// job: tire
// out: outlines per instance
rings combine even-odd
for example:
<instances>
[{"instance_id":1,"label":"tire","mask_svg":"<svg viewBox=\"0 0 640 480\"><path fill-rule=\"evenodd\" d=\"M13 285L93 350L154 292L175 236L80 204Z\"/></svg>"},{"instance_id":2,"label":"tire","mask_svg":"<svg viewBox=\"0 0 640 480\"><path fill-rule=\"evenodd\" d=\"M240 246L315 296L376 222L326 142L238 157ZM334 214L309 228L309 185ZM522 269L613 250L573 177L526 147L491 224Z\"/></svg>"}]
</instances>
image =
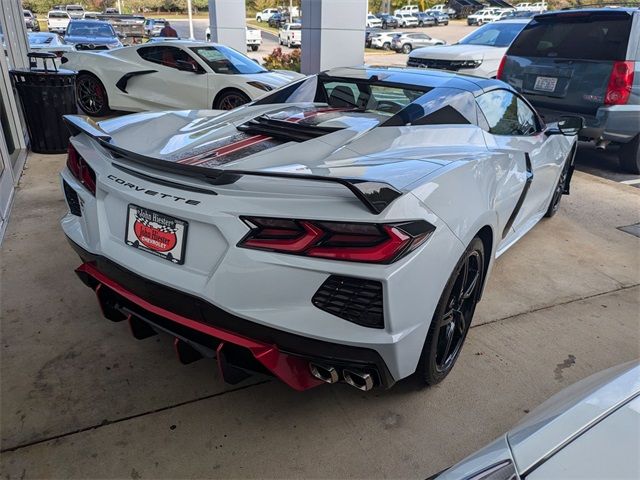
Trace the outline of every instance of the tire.
<instances>
[{"instance_id":1,"label":"tire","mask_svg":"<svg viewBox=\"0 0 640 480\"><path fill-rule=\"evenodd\" d=\"M557 213L563 195L566 190L567 182L570 177L569 173L574 161L575 150L572 150L565 162L560 175L558 182L554 191L547 210L544 215L544 217L549 218L553 217Z\"/></svg>"},{"instance_id":2,"label":"tire","mask_svg":"<svg viewBox=\"0 0 640 480\"><path fill-rule=\"evenodd\" d=\"M391 46L390 42L385 42L382 47L382 49L386 51L390 50Z\"/></svg>"},{"instance_id":3,"label":"tire","mask_svg":"<svg viewBox=\"0 0 640 480\"><path fill-rule=\"evenodd\" d=\"M427 385L434 385L442 381L450 372L455 364L466 338L481 292L485 273L485 255L483 242L476 236L471 242L456 265L444 289L434 313L416 371L417 377Z\"/></svg>"},{"instance_id":4,"label":"tire","mask_svg":"<svg viewBox=\"0 0 640 480\"><path fill-rule=\"evenodd\" d=\"M640 134L638 134L632 141L620 146L619 155L619 162L622 169L629 173L636 174L640 174Z\"/></svg>"},{"instance_id":5,"label":"tire","mask_svg":"<svg viewBox=\"0 0 640 480\"><path fill-rule=\"evenodd\" d=\"M214 100L213 109L222 110L230 110L237 107L249 102L251 100L247 95L240 91L235 89L229 89L222 93L217 96L215 102Z\"/></svg>"},{"instance_id":6,"label":"tire","mask_svg":"<svg viewBox=\"0 0 640 480\"><path fill-rule=\"evenodd\" d=\"M482 26L483 25L483 21L482 20L478 20L477 23L478 26Z\"/></svg>"},{"instance_id":7,"label":"tire","mask_svg":"<svg viewBox=\"0 0 640 480\"><path fill-rule=\"evenodd\" d=\"M424 22L421 21L418 23L418 27L422 27L424 26Z\"/></svg>"},{"instance_id":8,"label":"tire","mask_svg":"<svg viewBox=\"0 0 640 480\"><path fill-rule=\"evenodd\" d=\"M83 112L90 116L97 117L102 117L108 115L112 112L109 107L107 91L101 81L95 75L88 73L80 73L76 80L76 91L78 104Z\"/></svg>"},{"instance_id":9,"label":"tire","mask_svg":"<svg viewBox=\"0 0 640 480\"><path fill-rule=\"evenodd\" d=\"M255 52L258 51L259 47L258 45L251 45L251 50Z\"/></svg>"},{"instance_id":10,"label":"tire","mask_svg":"<svg viewBox=\"0 0 640 480\"><path fill-rule=\"evenodd\" d=\"M383 23L381 28L384 30L386 30L388 28L386 23Z\"/></svg>"},{"instance_id":11,"label":"tire","mask_svg":"<svg viewBox=\"0 0 640 480\"><path fill-rule=\"evenodd\" d=\"M448 26L449 22L448 21L443 24L446 26Z\"/></svg>"},{"instance_id":12,"label":"tire","mask_svg":"<svg viewBox=\"0 0 640 480\"><path fill-rule=\"evenodd\" d=\"M407 43L407 44L402 45L401 51L405 54L409 54L412 50L412 46L411 45Z\"/></svg>"},{"instance_id":13,"label":"tire","mask_svg":"<svg viewBox=\"0 0 640 480\"><path fill-rule=\"evenodd\" d=\"M262 23L262 17L257 17L257 19L256 19L258 23Z\"/></svg>"}]
</instances>

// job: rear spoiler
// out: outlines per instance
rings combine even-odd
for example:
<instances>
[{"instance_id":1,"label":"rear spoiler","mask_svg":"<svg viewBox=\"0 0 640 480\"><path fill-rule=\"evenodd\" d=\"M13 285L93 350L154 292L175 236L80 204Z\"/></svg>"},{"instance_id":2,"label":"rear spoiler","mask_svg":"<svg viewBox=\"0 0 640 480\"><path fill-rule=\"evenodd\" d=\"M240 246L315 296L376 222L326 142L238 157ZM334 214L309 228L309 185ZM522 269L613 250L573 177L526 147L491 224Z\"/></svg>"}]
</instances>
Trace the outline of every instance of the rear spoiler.
<instances>
[{"instance_id":1,"label":"rear spoiler","mask_svg":"<svg viewBox=\"0 0 640 480\"><path fill-rule=\"evenodd\" d=\"M181 164L142 155L126 150L111 143L111 136L106 132L95 122L89 118L73 115L65 115L63 118L72 136L83 133L94 139L103 147L111 152L114 156L157 169L173 173L177 172L202 179L211 185L223 185L232 184L244 176L249 176L292 179L308 181L316 181L339 184L345 187L372 213L377 215L381 213L396 199L401 196L402 192L386 182L375 181L356 178L348 178L269 171L256 171L217 169Z\"/></svg>"}]
</instances>

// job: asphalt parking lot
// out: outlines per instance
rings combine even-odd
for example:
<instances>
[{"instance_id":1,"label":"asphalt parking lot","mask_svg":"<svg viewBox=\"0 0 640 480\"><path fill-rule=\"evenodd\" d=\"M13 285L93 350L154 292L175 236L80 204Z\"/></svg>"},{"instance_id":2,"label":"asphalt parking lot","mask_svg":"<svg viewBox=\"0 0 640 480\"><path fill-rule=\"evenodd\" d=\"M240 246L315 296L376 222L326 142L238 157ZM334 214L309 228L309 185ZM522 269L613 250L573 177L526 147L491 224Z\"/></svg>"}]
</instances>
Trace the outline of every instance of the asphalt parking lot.
<instances>
[{"instance_id":1,"label":"asphalt parking lot","mask_svg":"<svg viewBox=\"0 0 640 480\"><path fill-rule=\"evenodd\" d=\"M542 222L498 261L458 364L446 381L432 389L421 389L411 378L388 390L363 393L345 385L323 386L300 394L267 377L254 377L235 387L222 384L213 362L205 360L184 367L174 358L170 339L162 336L140 341L133 340L126 326L103 320L91 291L79 283L72 270L80 263L65 241L57 220L66 211L57 176L65 157L32 155L22 178L1 253L2 361L0 367L2 428L0 470L3 478L365 478L424 478L457 461L498 436L550 395L598 370L640 357L640 256L637 238L616 228L640 222L640 191L628 186L582 173L575 174L571 196L564 199L557 217Z\"/></svg>"}]
</instances>

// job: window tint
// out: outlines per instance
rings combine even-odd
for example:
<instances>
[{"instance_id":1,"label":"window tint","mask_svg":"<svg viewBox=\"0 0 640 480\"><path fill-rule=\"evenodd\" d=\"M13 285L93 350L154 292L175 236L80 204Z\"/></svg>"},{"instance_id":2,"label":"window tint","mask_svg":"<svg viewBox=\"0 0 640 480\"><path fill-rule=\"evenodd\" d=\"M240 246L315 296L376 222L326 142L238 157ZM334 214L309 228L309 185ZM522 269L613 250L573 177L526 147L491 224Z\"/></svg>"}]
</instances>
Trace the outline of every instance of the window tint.
<instances>
[{"instance_id":1,"label":"window tint","mask_svg":"<svg viewBox=\"0 0 640 480\"><path fill-rule=\"evenodd\" d=\"M495 90L482 95L477 98L477 103L487 122L489 132L496 135L530 135L535 134L538 130L538 126L535 114L524 102L515 95L505 90Z\"/></svg>"},{"instance_id":2,"label":"window tint","mask_svg":"<svg viewBox=\"0 0 640 480\"><path fill-rule=\"evenodd\" d=\"M625 60L632 20L632 16L622 12L608 15L585 14L581 15L572 12L570 17L565 14L553 15L543 20L539 19L534 20L522 31L509 50L508 54L517 56L563 58L591 60Z\"/></svg>"},{"instance_id":3,"label":"window tint","mask_svg":"<svg viewBox=\"0 0 640 480\"><path fill-rule=\"evenodd\" d=\"M150 62L177 69L179 60L187 62L195 66L198 71L202 71L202 67L186 52L180 48L169 46L153 46L138 49L137 53L145 60Z\"/></svg>"},{"instance_id":4,"label":"window tint","mask_svg":"<svg viewBox=\"0 0 640 480\"><path fill-rule=\"evenodd\" d=\"M413 99L413 103L384 124L387 126L410 125L434 125L477 124L477 110L474 96L469 92L453 88L434 88L418 97Z\"/></svg>"}]
</instances>

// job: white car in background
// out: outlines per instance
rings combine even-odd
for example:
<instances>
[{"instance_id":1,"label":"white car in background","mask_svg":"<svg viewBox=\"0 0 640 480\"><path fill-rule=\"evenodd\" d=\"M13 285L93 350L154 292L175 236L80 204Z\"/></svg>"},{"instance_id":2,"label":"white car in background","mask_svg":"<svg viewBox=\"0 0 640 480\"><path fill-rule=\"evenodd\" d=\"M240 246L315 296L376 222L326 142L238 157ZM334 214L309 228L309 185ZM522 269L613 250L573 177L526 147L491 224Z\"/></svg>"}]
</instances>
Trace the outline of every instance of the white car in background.
<instances>
[{"instance_id":1,"label":"white car in background","mask_svg":"<svg viewBox=\"0 0 640 480\"><path fill-rule=\"evenodd\" d=\"M475 30L455 44L435 47L426 47L415 49L410 53L407 63L408 67L426 68L453 71L488 78L495 78L501 61L511 43L524 27L529 23L530 18L508 20L487 24Z\"/></svg>"},{"instance_id":2,"label":"white car in background","mask_svg":"<svg viewBox=\"0 0 640 480\"><path fill-rule=\"evenodd\" d=\"M442 473L429 477L430 480L449 480L472 479L476 480L521 479L533 480L552 479L640 479L640 363L635 361L605 370L578 382L561 391L536 408L511 430L487 446Z\"/></svg>"},{"instance_id":3,"label":"white car in background","mask_svg":"<svg viewBox=\"0 0 640 480\"><path fill-rule=\"evenodd\" d=\"M519 3L515 5L516 12L517 11L530 11L531 5L533 4L529 3L525 3Z\"/></svg>"},{"instance_id":4,"label":"white car in background","mask_svg":"<svg viewBox=\"0 0 640 480\"><path fill-rule=\"evenodd\" d=\"M284 45L290 48L297 47L301 47L302 29L302 25L299 23L286 23L283 27L279 29L278 37L280 45Z\"/></svg>"},{"instance_id":5,"label":"white car in background","mask_svg":"<svg viewBox=\"0 0 640 480\"><path fill-rule=\"evenodd\" d=\"M394 11L394 16L397 16L403 14L407 14L411 15L415 13L419 13L420 9L418 5L406 5Z\"/></svg>"},{"instance_id":6,"label":"white car in background","mask_svg":"<svg viewBox=\"0 0 640 480\"><path fill-rule=\"evenodd\" d=\"M267 370L298 391L341 380L362 391L389 386L413 373L425 386L441 382L455 365L494 261L546 216L553 216L568 185L581 117L568 117L558 124L545 126L523 97L501 81L403 68L337 68L303 78L248 105L226 112L200 110L141 113L97 122L82 116L65 116L71 132L68 160L61 176L69 210L61 220L61 227L82 260L77 276L98 295L104 315L112 321L127 320L134 337L146 338L161 330L175 336L174 347L183 360L215 356L223 378L234 383L244 378L237 369Z\"/></svg>"},{"instance_id":7,"label":"white car in background","mask_svg":"<svg viewBox=\"0 0 640 480\"><path fill-rule=\"evenodd\" d=\"M484 9L478 11L471 15L467 16L467 24L471 26L472 25L476 25L480 26L486 23L490 23L495 21L500 18L500 14L498 9Z\"/></svg>"},{"instance_id":8,"label":"white car in background","mask_svg":"<svg viewBox=\"0 0 640 480\"><path fill-rule=\"evenodd\" d=\"M398 26L402 28L413 27L417 27L420 21L413 14L409 13L400 13L398 14L394 14L398 21Z\"/></svg>"},{"instance_id":9,"label":"white car in background","mask_svg":"<svg viewBox=\"0 0 640 480\"><path fill-rule=\"evenodd\" d=\"M403 35L405 32L397 31L382 31L371 35L371 47L374 48L386 50L390 50L391 49L393 37L397 35Z\"/></svg>"},{"instance_id":10,"label":"white car in background","mask_svg":"<svg viewBox=\"0 0 640 480\"><path fill-rule=\"evenodd\" d=\"M268 22L268 21L274 14L279 12L279 10L275 8L268 8L261 11L262 12L257 12L255 17L256 21L261 22Z\"/></svg>"},{"instance_id":11,"label":"white car in background","mask_svg":"<svg viewBox=\"0 0 640 480\"><path fill-rule=\"evenodd\" d=\"M262 43L262 31L257 28L252 28L246 27L246 38L247 50L257 51ZM210 26L207 26L205 33L205 40L210 43L211 40L211 33Z\"/></svg>"},{"instance_id":12,"label":"white car in background","mask_svg":"<svg viewBox=\"0 0 640 480\"><path fill-rule=\"evenodd\" d=\"M380 28L382 27L382 23L381 19L380 19L374 15L370 14L368 14L366 18L366 28Z\"/></svg>"},{"instance_id":13,"label":"white car in background","mask_svg":"<svg viewBox=\"0 0 640 480\"><path fill-rule=\"evenodd\" d=\"M85 12L84 8L80 5L68 5L64 8L69 15L71 19L83 19L84 17Z\"/></svg>"},{"instance_id":14,"label":"white car in background","mask_svg":"<svg viewBox=\"0 0 640 480\"><path fill-rule=\"evenodd\" d=\"M453 18L456 16L457 12L453 9L448 7L444 4L438 4L431 7L428 10L435 11L446 14Z\"/></svg>"},{"instance_id":15,"label":"white car in background","mask_svg":"<svg viewBox=\"0 0 640 480\"><path fill-rule=\"evenodd\" d=\"M548 10L548 6L546 2L539 2L531 4L529 11L535 12L536 13L540 13L544 12Z\"/></svg>"},{"instance_id":16,"label":"white car in background","mask_svg":"<svg viewBox=\"0 0 640 480\"><path fill-rule=\"evenodd\" d=\"M58 10L53 10L48 12L47 17L47 27L49 32L56 33L64 34L71 19L70 15L66 11Z\"/></svg>"},{"instance_id":17,"label":"white car in background","mask_svg":"<svg viewBox=\"0 0 640 480\"><path fill-rule=\"evenodd\" d=\"M145 44L128 46L108 51L94 52L70 52L63 56L64 67L79 72L76 81L78 104L84 112L93 116L104 116L115 110L134 112L139 111L169 109L231 109L255 99L302 76L298 73L287 71L278 72L268 71L246 56L223 45L185 40L160 40Z\"/></svg>"}]
</instances>

